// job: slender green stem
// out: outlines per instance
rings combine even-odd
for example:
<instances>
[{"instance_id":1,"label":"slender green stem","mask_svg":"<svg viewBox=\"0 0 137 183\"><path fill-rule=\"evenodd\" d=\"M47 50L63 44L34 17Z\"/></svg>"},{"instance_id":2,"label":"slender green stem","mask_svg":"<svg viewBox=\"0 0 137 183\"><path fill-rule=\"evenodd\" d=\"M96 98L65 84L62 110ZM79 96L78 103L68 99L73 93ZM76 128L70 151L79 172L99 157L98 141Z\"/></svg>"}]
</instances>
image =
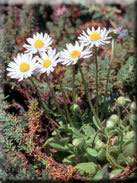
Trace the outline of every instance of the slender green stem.
<instances>
[{"instance_id":1,"label":"slender green stem","mask_svg":"<svg viewBox=\"0 0 137 183\"><path fill-rule=\"evenodd\" d=\"M96 112L98 113L99 97L98 92L98 68L97 55L97 49L98 48L94 47L94 57L96 68Z\"/></svg>"},{"instance_id":2,"label":"slender green stem","mask_svg":"<svg viewBox=\"0 0 137 183\"><path fill-rule=\"evenodd\" d=\"M112 52L109 66L108 70L106 83L105 90L105 101L107 96L108 90L109 76L110 74L112 63L114 56L114 39L112 39Z\"/></svg>"},{"instance_id":3,"label":"slender green stem","mask_svg":"<svg viewBox=\"0 0 137 183\"><path fill-rule=\"evenodd\" d=\"M76 95L76 90L75 85L76 71L76 65L72 65L72 78L73 76L72 81L72 106L75 104L76 100L75 101ZM73 121L75 121L76 123L77 119L76 112L73 111ZM75 125L76 125L76 124L75 123Z\"/></svg>"},{"instance_id":4,"label":"slender green stem","mask_svg":"<svg viewBox=\"0 0 137 183\"><path fill-rule=\"evenodd\" d=\"M59 113L63 115L63 113L57 101L53 88L51 87L47 74L46 76L46 80L49 88L52 96L54 100L55 104L58 109L58 111L61 112Z\"/></svg>"},{"instance_id":5,"label":"slender green stem","mask_svg":"<svg viewBox=\"0 0 137 183\"><path fill-rule=\"evenodd\" d=\"M121 120L121 111L119 106L117 105L116 104L116 109L119 117Z\"/></svg>"},{"instance_id":6,"label":"slender green stem","mask_svg":"<svg viewBox=\"0 0 137 183\"><path fill-rule=\"evenodd\" d=\"M91 102L91 100L88 90L88 86L85 80L84 75L81 68L80 61L79 63L79 68L82 79L84 85L85 91L85 93L87 97L91 110L95 118L97 125L96 123L97 128L102 129L102 125L99 119L93 106Z\"/></svg>"},{"instance_id":7,"label":"slender green stem","mask_svg":"<svg viewBox=\"0 0 137 183\"><path fill-rule=\"evenodd\" d=\"M65 116L64 115L63 110L61 110L61 109L56 98L55 92L54 91L51 86L48 78L46 74L46 80L51 93L54 100L55 104L58 109L58 110L63 117L65 117L66 126L67 128L67 120ZM58 133L58 132L57 131L57 133Z\"/></svg>"},{"instance_id":8,"label":"slender green stem","mask_svg":"<svg viewBox=\"0 0 137 183\"><path fill-rule=\"evenodd\" d=\"M64 104L66 116L71 125L74 127L70 114L68 108L67 103L67 99L65 93L63 89L62 84L58 76L56 77L59 83L60 87L64 100Z\"/></svg>"},{"instance_id":9,"label":"slender green stem","mask_svg":"<svg viewBox=\"0 0 137 183\"><path fill-rule=\"evenodd\" d=\"M104 99L104 109L107 110L107 100L108 90L109 78L111 69L112 63L114 56L114 39L112 39L112 45L111 43L112 47L112 51L111 55L110 62L107 75L105 88ZM103 110L102 109L101 116L101 120L104 114Z\"/></svg>"},{"instance_id":10,"label":"slender green stem","mask_svg":"<svg viewBox=\"0 0 137 183\"><path fill-rule=\"evenodd\" d=\"M76 68L74 64L72 67L73 67L72 70L73 77L72 86L72 102L74 105L75 101L75 74L76 76L75 72Z\"/></svg>"},{"instance_id":11,"label":"slender green stem","mask_svg":"<svg viewBox=\"0 0 137 183\"><path fill-rule=\"evenodd\" d=\"M122 152L123 138L123 133L121 129L120 128L120 124L118 129L119 133L118 136L119 146L119 150L118 150L120 154ZM120 137L119 138L119 136L120 136Z\"/></svg>"}]
</instances>

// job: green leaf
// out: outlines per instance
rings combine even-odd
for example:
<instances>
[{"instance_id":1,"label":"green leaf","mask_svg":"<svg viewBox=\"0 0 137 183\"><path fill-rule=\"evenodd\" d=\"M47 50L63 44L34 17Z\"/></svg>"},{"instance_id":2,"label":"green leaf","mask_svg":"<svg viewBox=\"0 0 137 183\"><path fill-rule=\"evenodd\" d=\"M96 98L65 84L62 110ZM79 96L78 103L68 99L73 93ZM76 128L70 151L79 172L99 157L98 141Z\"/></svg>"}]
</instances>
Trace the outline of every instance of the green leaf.
<instances>
[{"instance_id":1,"label":"green leaf","mask_svg":"<svg viewBox=\"0 0 137 183\"><path fill-rule=\"evenodd\" d=\"M89 137L94 135L95 134L95 130L88 124L84 126L83 129L82 129L86 136L90 136Z\"/></svg>"},{"instance_id":2,"label":"green leaf","mask_svg":"<svg viewBox=\"0 0 137 183\"><path fill-rule=\"evenodd\" d=\"M131 114L129 117L129 121L132 127L135 128L136 122L137 122L137 118L136 114Z\"/></svg>"},{"instance_id":3,"label":"green leaf","mask_svg":"<svg viewBox=\"0 0 137 183\"><path fill-rule=\"evenodd\" d=\"M127 64L122 65L121 69L119 71L117 76L117 80L124 81L125 81L132 78L132 79L135 78L131 76L133 76L134 62L134 57L130 56L132 57L129 57L129 58L126 63Z\"/></svg>"},{"instance_id":4,"label":"green leaf","mask_svg":"<svg viewBox=\"0 0 137 183\"><path fill-rule=\"evenodd\" d=\"M104 60L99 60L99 77L102 78L106 78L108 69L109 67L110 61L106 59Z\"/></svg>"},{"instance_id":5,"label":"green leaf","mask_svg":"<svg viewBox=\"0 0 137 183\"><path fill-rule=\"evenodd\" d=\"M135 162L135 158L133 157L128 156L126 159L126 162L128 162L128 164L133 164Z\"/></svg>"},{"instance_id":6,"label":"green leaf","mask_svg":"<svg viewBox=\"0 0 137 183\"><path fill-rule=\"evenodd\" d=\"M124 153L120 153L118 156L117 161L118 164L124 165L125 164L125 160L126 160L124 155L122 154Z\"/></svg>"},{"instance_id":7,"label":"green leaf","mask_svg":"<svg viewBox=\"0 0 137 183\"><path fill-rule=\"evenodd\" d=\"M78 129L77 131L77 129L73 127L69 127L69 128L72 132L74 137L82 137L82 136L79 131Z\"/></svg>"},{"instance_id":8,"label":"green leaf","mask_svg":"<svg viewBox=\"0 0 137 183\"><path fill-rule=\"evenodd\" d=\"M99 160L104 161L102 160L106 160L106 149L105 148L101 148L98 153L98 156L97 156Z\"/></svg>"},{"instance_id":9,"label":"green leaf","mask_svg":"<svg viewBox=\"0 0 137 183\"><path fill-rule=\"evenodd\" d=\"M106 153L106 157L110 164L114 167L118 166L117 165L116 158L115 160L114 156L112 156L113 149L112 151L111 148L107 148Z\"/></svg>"},{"instance_id":10,"label":"green leaf","mask_svg":"<svg viewBox=\"0 0 137 183\"><path fill-rule=\"evenodd\" d=\"M44 147L45 147L50 144L50 143L55 141L53 137L51 138L50 138L47 140L46 141L43 146Z\"/></svg>"},{"instance_id":11,"label":"green leaf","mask_svg":"<svg viewBox=\"0 0 137 183\"><path fill-rule=\"evenodd\" d=\"M110 174L110 178L112 178L116 176L123 171L121 170L123 169L114 169L116 170L112 170Z\"/></svg>"},{"instance_id":12,"label":"green leaf","mask_svg":"<svg viewBox=\"0 0 137 183\"><path fill-rule=\"evenodd\" d=\"M64 164L68 165L72 163L71 160L67 159L69 158L64 158L63 161Z\"/></svg>"},{"instance_id":13,"label":"green leaf","mask_svg":"<svg viewBox=\"0 0 137 183\"><path fill-rule=\"evenodd\" d=\"M99 129L101 128L96 119L94 115L93 118L93 122L95 126Z\"/></svg>"},{"instance_id":14,"label":"green leaf","mask_svg":"<svg viewBox=\"0 0 137 183\"><path fill-rule=\"evenodd\" d=\"M95 140L95 148L98 149L102 148L104 145L104 143L100 140L97 138Z\"/></svg>"},{"instance_id":15,"label":"green leaf","mask_svg":"<svg viewBox=\"0 0 137 183\"><path fill-rule=\"evenodd\" d=\"M52 30L54 26L52 22L47 22L46 25L49 30Z\"/></svg>"},{"instance_id":16,"label":"green leaf","mask_svg":"<svg viewBox=\"0 0 137 183\"><path fill-rule=\"evenodd\" d=\"M76 156L73 154L71 155L66 158L64 158L63 163L68 164L74 164L72 163L76 161Z\"/></svg>"},{"instance_id":17,"label":"green leaf","mask_svg":"<svg viewBox=\"0 0 137 183\"><path fill-rule=\"evenodd\" d=\"M127 132L124 136L124 141L126 141L124 142L129 141L133 140L135 136L135 132L133 131L129 131L131 132Z\"/></svg>"},{"instance_id":18,"label":"green leaf","mask_svg":"<svg viewBox=\"0 0 137 183\"><path fill-rule=\"evenodd\" d=\"M68 151L68 147L65 147L59 144L54 143L50 143L49 146L56 149L60 151Z\"/></svg>"},{"instance_id":19,"label":"green leaf","mask_svg":"<svg viewBox=\"0 0 137 183\"><path fill-rule=\"evenodd\" d=\"M129 156L133 156L135 152L135 150L134 143L132 142L128 144L123 147L123 153L125 157Z\"/></svg>"},{"instance_id":20,"label":"green leaf","mask_svg":"<svg viewBox=\"0 0 137 183\"><path fill-rule=\"evenodd\" d=\"M67 144L68 143L70 138L68 137L66 137L59 140L59 141L63 146L63 144Z\"/></svg>"},{"instance_id":21,"label":"green leaf","mask_svg":"<svg viewBox=\"0 0 137 183\"><path fill-rule=\"evenodd\" d=\"M99 170L99 172L98 170L96 174L93 178L94 180L98 180L103 178L103 174L102 170Z\"/></svg>"},{"instance_id":22,"label":"green leaf","mask_svg":"<svg viewBox=\"0 0 137 183\"><path fill-rule=\"evenodd\" d=\"M57 137L54 137L50 138L45 142L43 146L45 147L49 145L50 147L52 142L54 144L55 142L55 145L57 141L61 147L62 145L63 147L68 144L69 140L69 137L65 137L61 139L58 139Z\"/></svg>"},{"instance_id":23,"label":"green leaf","mask_svg":"<svg viewBox=\"0 0 137 183\"><path fill-rule=\"evenodd\" d=\"M73 154L69 156L66 158L70 160L75 160L76 159L76 155Z\"/></svg>"},{"instance_id":24,"label":"green leaf","mask_svg":"<svg viewBox=\"0 0 137 183\"><path fill-rule=\"evenodd\" d=\"M76 169L82 174L86 173L90 175L94 175L96 173L97 169L97 165L95 163L91 162L86 162L88 163L80 163L75 166Z\"/></svg>"},{"instance_id":25,"label":"green leaf","mask_svg":"<svg viewBox=\"0 0 137 183\"><path fill-rule=\"evenodd\" d=\"M98 154L96 150L89 147L86 149L86 152L90 155L94 157L97 157Z\"/></svg>"},{"instance_id":26,"label":"green leaf","mask_svg":"<svg viewBox=\"0 0 137 183\"><path fill-rule=\"evenodd\" d=\"M95 136L91 136L89 139L85 139L85 143L88 145L91 145L93 143L94 137Z\"/></svg>"}]
</instances>

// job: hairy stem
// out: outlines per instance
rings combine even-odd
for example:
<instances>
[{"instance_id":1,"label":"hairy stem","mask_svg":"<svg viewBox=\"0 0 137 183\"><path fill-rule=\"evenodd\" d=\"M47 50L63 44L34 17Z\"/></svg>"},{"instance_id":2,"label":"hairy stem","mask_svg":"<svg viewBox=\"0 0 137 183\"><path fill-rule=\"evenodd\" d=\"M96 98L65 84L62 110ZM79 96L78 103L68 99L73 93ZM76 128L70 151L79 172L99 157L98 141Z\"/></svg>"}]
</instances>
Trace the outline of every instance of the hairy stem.
<instances>
[{"instance_id":1,"label":"hairy stem","mask_svg":"<svg viewBox=\"0 0 137 183\"><path fill-rule=\"evenodd\" d=\"M49 88L52 96L54 100L55 104L58 109L58 111L61 112L59 113L63 115L63 113L57 101L54 90L53 89L50 84L50 82L47 75L46 76L46 80Z\"/></svg>"},{"instance_id":2,"label":"hairy stem","mask_svg":"<svg viewBox=\"0 0 137 183\"><path fill-rule=\"evenodd\" d=\"M73 77L72 86L72 102L74 105L75 101L75 74L76 76L75 72L76 68L74 64L72 67L73 67L72 70Z\"/></svg>"},{"instance_id":3,"label":"hairy stem","mask_svg":"<svg viewBox=\"0 0 137 183\"><path fill-rule=\"evenodd\" d=\"M96 112L98 113L99 102L98 89L98 68L97 55L97 49L98 48L94 47L94 58L96 66Z\"/></svg>"},{"instance_id":4,"label":"hairy stem","mask_svg":"<svg viewBox=\"0 0 137 183\"><path fill-rule=\"evenodd\" d=\"M63 88L62 84L58 76L56 77L59 83L60 87L64 100L64 105L66 116L66 117L72 126L74 126L69 112L67 104L67 99L64 91Z\"/></svg>"},{"instance_id":5,"label":"hairy stem","mask_svg":"<svg viewBox=\"0 0 137 183\"><path fill-rule=\"evenodd\" d=\"M82 79L83 84L85 89L85 93L87 97L88 101L89 104L92 112L95 118L96 122L96 124L97 128L101 129L102 127L102 125L99 119L93 106L91 100L88 90L88 85L86 81L85 80L84 75L82 71L80 63L79 64L79 68Z\"/></svg>"},{"instance_id":6,"label":"hairy stem","mask_svg":"<svg viewBox=\"0 0 137 183\"><path fill-rule=\"evenodd\" d=\"M110 62L108 70L106 83L105 90L105 101L107 96L108 90L108 86L110 73L113 59L114 57L114 39L112 39L112 50Z\"/></svg>"}]
</instances>

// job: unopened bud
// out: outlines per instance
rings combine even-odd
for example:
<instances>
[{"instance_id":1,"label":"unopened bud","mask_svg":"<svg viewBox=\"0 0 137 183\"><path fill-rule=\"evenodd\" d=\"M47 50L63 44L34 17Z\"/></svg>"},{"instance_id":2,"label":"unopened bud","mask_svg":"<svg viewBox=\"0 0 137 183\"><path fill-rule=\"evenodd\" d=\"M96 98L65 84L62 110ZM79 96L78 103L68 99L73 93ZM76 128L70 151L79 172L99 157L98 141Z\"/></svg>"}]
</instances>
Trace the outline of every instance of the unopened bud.
<instances>
[{"instance_id":1,"label":"unopened bud","mask_svg":"<svg viewBox=\"0 0 137 183\"><path fill-rule=\"evenodd\" d=\"M111 129L115 127L115 122L111 120L108 120L106 124L106 128L109 129Z\"/></svg>"},{"instance_id":2,"label":"unopened bud","mask_svg":"<svg viewBox=\"0 0 137 183\"><path fill-rule=\"evenodd\" d=\"M111 120L116 123L118 123L120 120L119 116L115 114L113 114L112 116L111 114L110 120Z\"/></svg>"},{"instance_id":3,"label":"unopened bud","mask_svg":"<svg viewBox=\"0 0 137 183\"><path fill-rule=\"evenodd\" d=\"M131 112L134 112L132 113L137 112L137 107L135 102L132 102L130 108Z\"/></svg>"},{"instance_id":4,"label":"unopened bud","mask_svg":"<svg viewBox=\"0 0 137 183\"><path fill-rule=\"evenodd\" d=\"M119 97L118 98L116 101L118 105L122 105L125 106L129 101L130 103L130 99L126 97L121 96Z\"/></svg>"},{"instance_id":5,"label":"unopened bud","mask_svg":"<svg viewBox=\"0 0 137 183\"><path fill-rule=\"evenodd\" d=\"M78 104L74 104L71 106L71 110L74 112L77 112L81 109L80 108Z\"/></svg>"},{"instance_id":6,"label":"unopened bud","mask_svg":"<svg viewBox=\"0 0 137 183\"><path fill-rule=\"evenodd\" d=\"M75 138L72 142L73 145L77 147L78 147L82 144L83 140L84 139L79 138Z\"/></svg>"}]
</instances>

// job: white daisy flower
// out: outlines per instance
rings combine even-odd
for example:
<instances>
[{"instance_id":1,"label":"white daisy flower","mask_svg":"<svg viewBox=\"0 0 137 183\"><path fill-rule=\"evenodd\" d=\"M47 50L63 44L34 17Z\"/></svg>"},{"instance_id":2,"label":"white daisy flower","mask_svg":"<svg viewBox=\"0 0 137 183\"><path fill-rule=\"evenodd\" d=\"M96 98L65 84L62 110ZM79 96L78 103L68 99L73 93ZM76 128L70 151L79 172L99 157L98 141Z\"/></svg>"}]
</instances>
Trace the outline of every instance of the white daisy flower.
<instances>
[{"instance_id":1,"label":"white daisy flower","mask_svg":"<svg viewBox=\"0 0 137 183\"><path fill-rule=\"evenodd\" d=\"M73 64L72 65L77 63L80 58L90 58L88 57L92 56L92 52L91 49L88 48L84 49L84 45L79 43L77 42L79 41L76 41L74 46L70 43L71 44L66 44L66 48L68 49L64 49L64 50L60 52L60 59L59 59L62 64L65 65L69 65Z\"/></svg>"},{"instance_id":2,"label":"white daisy flower","mask_svg":"<svg viewBox=\"0 0 137 183\"><path fill-rule=\"evenodd\" d=\"M80 41L81 42L86 46L90 46L91 47L95 46L98 47L102 45L104 45L110 43L110 39L113 37L109 36L108 37L109 32L106 28L102 28L102 30L99 26L97 30L96 31L94 27L91 28L93 29L89 29L89 27L85 33L83 30L82 35L81 34L78 38Z\"/></svg>"},{"instance_id":3,"label":"white daisy flower","mask_svg":"<svg viewBox=\"0 0 137 183\"><path fill-rule=\"evenodd\" d=\"M58 56L59 58L59 53L56 54L56 49L54 49L50 48L47 52L44 52L40 53L40 57L37 58L37 59L39 63L39 73L47 73L48 76L51 72L53 72L56 66L59 61Z\"/></svg>"},{"instance_id":4,"label":"white daisy flower","mask_svg":"<svg viewBox=\"0 0 137 183\"><path fill-rule=\"evenodd\" d=\"M23 47L27 49L26 50L25 52L27 53L34 54L38 52L41 53L39 52L43 52L47 50L51 44L52 44L53 40L49 35L45 33L46 34L41 33L37 33L33 35L33 38L28 38L27 41L29 44L24 44Z\"/></svg>"},{"instance_id":5,"label":"white daisy flower","mask_svg":"<svg viewBox=\"0 0 137 183\"><path fill-rule=\"evenodd\" d=\"M13 61L8 64L8 68L6 69L8 72L8 76L14 79L18 79L18 81L22 81L22 80L27 78L31 76L36 69L37 69L38 65L36 62L36 58L34 57L33 59L32 55L24 54L18 54L16 58L14 58L14 61Z\"/></svg>"}]
</instances>

